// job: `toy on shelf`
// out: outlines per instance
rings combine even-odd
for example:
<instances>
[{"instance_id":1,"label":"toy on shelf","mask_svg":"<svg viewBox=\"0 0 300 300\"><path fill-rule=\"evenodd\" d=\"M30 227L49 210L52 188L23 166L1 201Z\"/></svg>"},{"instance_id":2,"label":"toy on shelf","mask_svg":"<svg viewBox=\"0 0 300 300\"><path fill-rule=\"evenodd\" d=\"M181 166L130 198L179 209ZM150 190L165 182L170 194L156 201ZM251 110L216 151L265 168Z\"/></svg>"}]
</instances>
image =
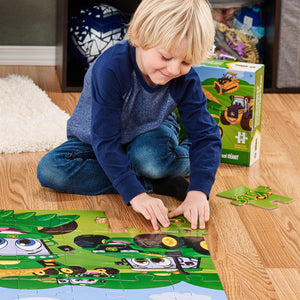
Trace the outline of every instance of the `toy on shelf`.
<instances>
[{"instance_id":1,"label":"toy on shelf","mask_svg":"<svg viewBox=\"0 0 300 300\"><path fill-rule=\"evenodd\" d=\"M236 29L229 28L224 24L219 23L217 27L216 34L216 41L223 49L231 54L237 60L244 62L255 63L259 63L259 54L256 48L254 43L240 31Z\"/></svg>"},{"instance_id":2,"label":"toy on shelf","mask_svg":"<svg viewBox=\"0 0 300 300\"><path fill-rule=\"evenodd\" d=\"M70 31L69 45L72 54L79 63L86 69L87 69L94 60L107 49L124 38L127 30L125 23L125 19L121 11L114 7L106 4L101 4L97 5L93 5L81 10L78 15L71 17L69 32Z\"/></svg>"},{"instance_id":3,"label":"toy on shelf","mask_svg":"<svg viewBox=\"0 0 300 300\"><path fill-rule=\"evenodd\" d=\"M264 33L264 28L261 19L261 10L259 5L250 5L250 6L219 9L214 9L212 10L215 21L215 26L216 30L214 50L214 58L225 60L231 60L252 63L261 63L263 54L262 48Z\"/></svg>"}]
</instances>

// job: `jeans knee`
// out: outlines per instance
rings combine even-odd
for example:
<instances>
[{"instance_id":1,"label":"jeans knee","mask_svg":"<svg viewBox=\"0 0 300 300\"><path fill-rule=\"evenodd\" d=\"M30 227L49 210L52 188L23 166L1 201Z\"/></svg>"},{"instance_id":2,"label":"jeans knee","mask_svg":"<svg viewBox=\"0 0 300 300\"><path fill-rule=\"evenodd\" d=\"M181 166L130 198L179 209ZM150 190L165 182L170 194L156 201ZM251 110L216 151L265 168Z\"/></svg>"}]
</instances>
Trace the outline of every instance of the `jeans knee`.
<instances>
[{"instance_id":1,"label":"jeans knee","mask_svg":"<svg viewBox=\"0 0 300 300\"><path fill-rule=\"evenodd\" d=\"M165 175L164 165L159 154L152 150L154 149L150 147L141 147L135 151L130 153L129 158L131 165L132 168L138 176L141 176L149 178L156 179L164 177Z\"/></svg>"},{"instance_id":2,"label":"jeans knee","mask_svg":"<svg viewBox=\"0 0 300 300\"><path fill-rule=\"evenodd\" d=\"M37 177L42 187L48 187L53 189L60 190L60 187L62 184L61 176L59 176L57 168L53 167L53 164L48 160L47 156L44 156L40 161L37 167Z\"/></svg>"},{"instance_id":3,"label":"jeans knee","mask_svg":"<svg viewBox=\"0 0 300 300\"><path fill-rule=\"evenodd\" d=\"M165 173L166 173L164 169L160 165L155 162L151 161L144 161L139 167L136 171L137 175L153 179L158 179L162 178L166 176Z\"/></svg>"}]
</instances>

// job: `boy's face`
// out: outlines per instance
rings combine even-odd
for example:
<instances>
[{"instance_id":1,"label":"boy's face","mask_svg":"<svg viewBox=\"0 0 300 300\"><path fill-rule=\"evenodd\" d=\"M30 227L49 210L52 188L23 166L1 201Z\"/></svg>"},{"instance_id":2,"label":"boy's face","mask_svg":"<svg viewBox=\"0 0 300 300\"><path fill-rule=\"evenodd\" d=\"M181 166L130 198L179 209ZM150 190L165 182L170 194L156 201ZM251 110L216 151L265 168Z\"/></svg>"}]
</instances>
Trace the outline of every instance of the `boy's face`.
<instances>
[{"instance_id":1,"label":"boy's face","mask_svg":"<svg viewBox=\"0 0 300 300\"><path fill-rule=\"evenodd\" d=\"M136 58L138 66L145 79L148 84L152 86L159 85L163 85L173 79L186 74L190 71L191 67L191 63L184 61L183 57L187 51L187 41L184 39L179 48L171 52L172 53L166 51L160 46L152 48L145 50L136 43Z\"/></svg>"}]
</instances>

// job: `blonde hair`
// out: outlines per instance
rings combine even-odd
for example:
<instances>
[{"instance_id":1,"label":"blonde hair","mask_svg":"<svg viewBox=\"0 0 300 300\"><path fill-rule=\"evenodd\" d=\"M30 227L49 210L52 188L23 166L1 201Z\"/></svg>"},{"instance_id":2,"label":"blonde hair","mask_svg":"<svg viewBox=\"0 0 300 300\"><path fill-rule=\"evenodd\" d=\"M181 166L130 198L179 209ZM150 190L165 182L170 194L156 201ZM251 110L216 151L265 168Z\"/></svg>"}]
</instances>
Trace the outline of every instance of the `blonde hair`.
<instances>
[{"instance_id":1,"label":"blonde hair","mask_svg":"<svg viewBox=\"0 0 300 300\"><path fill-rule=\"evenodd\" d=\"M137 41L139 46L146 50L155 47L160 46L169 53L178 48L182 41L186 38L188 42L188 49L185 58L186 61L193 64L198 64L209 56L210 51L213 44L215 31L210 5L204 0L143 0L140 4L133 16L128 29L128 35L130 43L135 46L135 41Z\"/></svg>"}]
</instances>

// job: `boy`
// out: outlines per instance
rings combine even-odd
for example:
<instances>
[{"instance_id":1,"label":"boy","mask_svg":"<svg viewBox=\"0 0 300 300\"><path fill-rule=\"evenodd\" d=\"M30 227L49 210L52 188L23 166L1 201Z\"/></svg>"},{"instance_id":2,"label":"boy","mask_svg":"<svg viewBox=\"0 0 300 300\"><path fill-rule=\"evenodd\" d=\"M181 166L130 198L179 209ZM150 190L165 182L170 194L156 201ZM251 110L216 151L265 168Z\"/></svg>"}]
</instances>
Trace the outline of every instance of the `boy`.
<instances>
[{"instance_id":1,"label":"boy","mask_svg":"<svg viewBox=\"0 0 300 300\"><path fill-rule=\"evenodd\" d=\"M207 57L214 38L214 27L209 5L203 0L143 0L133 16L128 31L129 41L123 41L111 47L98 57L86 73L83 90L78 103L68 123L67 134L69 140L43 157L38 166L37 173L41 185L65 192L92 195L110 193L119 193L125 202L151 222L154 229L159 229L158 221L166 228L169 224L169 218L182 214L191 222L192 230L199 226L202 230L209 218L209 209L208 198L220 161L221 141L218 127L206 109L206 101L198 76L191 66L200 62ZM160 199L150 196L152 192L176 197L184 202L168 215L168 210ZM178 145L179 127L173 112L177 106L182 122L187 131L188 138ZM190 176L189 184L183 177Z\"/></svg>"}]
</instances>

